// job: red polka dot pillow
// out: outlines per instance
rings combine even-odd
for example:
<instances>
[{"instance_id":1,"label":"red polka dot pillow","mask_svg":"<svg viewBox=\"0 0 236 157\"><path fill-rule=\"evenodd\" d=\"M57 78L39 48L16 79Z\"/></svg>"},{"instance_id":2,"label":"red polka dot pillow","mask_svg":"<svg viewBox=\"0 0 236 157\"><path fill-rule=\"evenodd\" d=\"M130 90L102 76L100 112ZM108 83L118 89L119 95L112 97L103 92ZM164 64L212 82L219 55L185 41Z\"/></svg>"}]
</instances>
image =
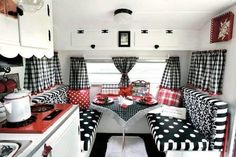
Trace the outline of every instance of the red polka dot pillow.
<instances>
[{"instance_id":1,"label":"red polka dot pillow","mask_svg":"<svg viewBox=\"0 0 236 157\"><path fill-rule=\"evenodd\" d=\"M158 93L157 98L158 104L163 104L167 105L180 107L181 105L181 92L179 89L178 91L174 90L167 89L161 88Z\"/></svg>"},{"instance_id":2,"label":"red polka dot pillow","mask_svg":"<svg viewBox=\"0 0 236 157\"><path fill-rule=\"evenodd\" d=\"M81 109L88 109L90 105L90 90L88 89L84 89L80 90L68 90L68 93L69 103L74 104L78 104L80 108Z\"/></svg>"}]
</instances>

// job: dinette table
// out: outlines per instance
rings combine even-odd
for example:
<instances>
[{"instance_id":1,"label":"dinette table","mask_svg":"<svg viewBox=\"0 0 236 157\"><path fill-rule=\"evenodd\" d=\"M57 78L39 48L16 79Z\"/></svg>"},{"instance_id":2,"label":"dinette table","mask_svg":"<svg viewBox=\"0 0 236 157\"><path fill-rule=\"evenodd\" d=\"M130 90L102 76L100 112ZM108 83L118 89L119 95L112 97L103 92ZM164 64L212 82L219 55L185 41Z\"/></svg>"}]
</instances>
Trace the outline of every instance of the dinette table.
<instances>
[{"instance_id":1,"label":"dinette table","mask_svg":"<svg viewBox=\"0 0 236 157\"><path fill-rule=\"evenodd\" d=\"M153 104L149 104L141 103L138 101L141 99L134 99L132 105L127 106L127 108L122 107L119 103L118 99L113 97L112 101L111 101L107 104L98 104L94 102L92 103L90 107L104 113L105 112L109 114L113 119L115 119L122 128L122 157L126 156L125 155L124 153L125 135L125 131L127 127L132 125L134 124L141 118L150 111L159 107L161 105L158 105L156 100L154 99L152 100L154 100Z\"/></svg>"}]
</instances>

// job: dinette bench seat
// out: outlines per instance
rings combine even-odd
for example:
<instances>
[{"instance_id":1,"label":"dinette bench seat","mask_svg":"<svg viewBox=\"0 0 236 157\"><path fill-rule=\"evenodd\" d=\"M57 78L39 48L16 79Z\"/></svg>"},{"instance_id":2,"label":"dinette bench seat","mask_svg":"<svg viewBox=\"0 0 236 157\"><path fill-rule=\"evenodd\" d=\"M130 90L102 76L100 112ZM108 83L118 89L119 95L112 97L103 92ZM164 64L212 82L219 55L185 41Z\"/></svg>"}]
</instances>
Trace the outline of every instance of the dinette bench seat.
<instances>
[{"instance_id":1,"label":"dinette bench seat","mask_svg":"<svg viewBox=\"0 0 236 157\"><path fill-rule=\"evenodd\" d=\"M98 125L100 121L102 114L96 110L92 109L83 109L81 110L80 111L80 129L79 127L80 132L81 148L82 156L85 157L89 156L91 149L96 137L96 133ZM65 104L69 104L67 95L68 87L69 86L64 85L57 88L44 93L40 94L36 96L33 96L32 102L36 104L36 103L53 104L58 104L56 103Z\"/></svg>"},{"instance_id":2,"label":"dinette bench seat","mask_svg":"<svg viewBox=\"0 0 236 157\"><path fill-rule=\"evenodd\" d=\"M102 114L96 110L90 109L86 110L80 110L80 129L81 141L83 141L82 151L88 151L93 143L96 135L96 131L101 118L101 116Z\"/></svg>"},{"instance_id":3,"label":"dinette bench seat","mask_svg":"<svg viewBox=\"0 0 236 157\"><path fill-rule=\"evenodd\" d=\"M150 130L158 150L166 152L169 151L210 151L212 150L221 152L224 144L225 133L227 117L228 107L227 103L226 103L195 90L187 88L183 88L182 91L183 98L183 102L187 112L187 116L186 120L182 120L177 118L162 116L158 113L149 113L146 115Z\"/></svg>"},{"instance_id":4,"label":"dinette bench seat","mask_svg":"<svg viewBox=\"0 0 236 157\"><path fill-rule=\"evenodd\" d=\"M208 140L203 136L205 135L200 134L198 130L195 129L191 123L191 122L184 120L159 115L161 114L148 113L147 116L148 123L152 134L158 149L158 150L163 152L169 150L208 150L208 146L209 144Z\"/></svg>"}]
</instances>

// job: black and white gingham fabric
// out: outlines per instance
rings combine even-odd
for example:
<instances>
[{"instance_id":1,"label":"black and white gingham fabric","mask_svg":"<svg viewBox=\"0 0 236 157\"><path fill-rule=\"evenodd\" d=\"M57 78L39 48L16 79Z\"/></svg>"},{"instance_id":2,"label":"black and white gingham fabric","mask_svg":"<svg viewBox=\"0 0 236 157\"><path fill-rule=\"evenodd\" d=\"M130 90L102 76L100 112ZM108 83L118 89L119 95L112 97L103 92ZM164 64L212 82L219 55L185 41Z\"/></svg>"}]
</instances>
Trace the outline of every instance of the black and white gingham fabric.
<instances>
[{"instance_id":1,"label":"black and white gingham fabric","mask_svg":"<svg viewBox=\"0 0 236 157\"><path fill-rule=\"evenodd\" d=\"M217 99L201 93L192 89L187 88L183 88L183 101L185 108L186 106L187 114L188 116L195 128L206 137L210 144L209 148L214 149L222 149L223 145L223 140L224 140L228 108L228 104Z\"/></svg>"},{"instance_id":2,"label":"black and white gingham fabric","mask_svg":"<svg viewBox=\"0 0 236 157\"><path fill-rule=\"evenodd\" d=\"M119 85L117 84L102 84L101 94L113 94L118 95L120 90Z\"/></svg>"},{"instance_id":3,"label":"black and white gingham fabric","mask_svg":"<svg viewBox=\"0 0 236 157\"><path fill-rule=\"evenodd\" d=\"M161 116L160 114L149 113L147 116L148 123L150 127L150 129L156 144L159 151L176 150L192 150L201 151L208 150L208 146L209 146L208 140L203 136L205 135L200 134L198 130L195 129L191 123L185 120L178 119L174 118L170 118L165 116Z\"/></svg>"},{"instance_id":4,"label":"black and white gingham fabric","mask_svg":"<svg viewBox=\"0 0 236 157\"><path fill-rule=\"evenodd\" d=\"M47 57L40 58L36 58L35 56L26 59L25 70L24 84L24 88L28 89L29 90L33 92L31 93L39 93L56 85L57 84L62 84L62 80L60 70L59 64L59 59L57 55L57 53L55 53L53 57L54 58L45 58ZM58 74L55 74L55 71L58 71Z\"/></svg>"},{"instance_id":5,"label":"black and white gingham fabric","mask_svg":"<svg viewBox=\"0 0 236 157\"><path fill-rule=\"evenodd\" d=\"M69 83L70 89L77 90L82 89L86 89L90 87L89 85L89 81L87 72L87 68L86 63L83 57L71 57L70 60L71 63L70 68L70 76Z\"/></svg>"},{"instance_id":6,"label":"black and white gingham fabric","mask_svg":"<svg viewBox=\"0 0 236 157\"><path fill-rule=\"evenodd\" d=\"M179 89L180 87L180 81L181 77L180 72L180 64L179 57L169 57L169 59L167 59L167 63L163 74L161 82L160 87L171 89Z\"/></svg>"},{"instance_id":7,"label":"black and white gingham fabric","mask_svg":"<svg viewBox=\"0 0 236 157\"><path fill-rule=\"evenodd\" d=\"M139 59L136 57L113 57L112 59L114 63L114 64L119 71L122 75L119 85L121 86L119 87L128 87L129 83L129 79L128 75L129 71L133 68L136 63L136 61Z\"/></svg>"},{"instance_id":8,"label":"black and white gingham fabric","mask_svg":"<svg viewBox=\"0 0 236 157\"><path fill-rule=\"evenodd\" d=\"M91 145L95 138L96 134L96 130L98 126L102 114L99 112L95 110L91 110L89 109L87 110L81 110L80 113L80 125L81 141L85 142L84 143L82 147L81 145L82 151L88 151Z\"/></svg>"},{"instance_id":9,"label":"black and white gingham fabric","mask_svg":"<svg viewBox=\"0 0 236 157\"><path fill-rule=\"evenodd\" d=\"M193 52L192 54L190 68L188 78L188 84L189 84L195 87L211 93L212 94L222 94L222 90L223 78L225 63L227 50L223 49L225 50L217 50L201 51Z\"/></svg>"},{"instance_id":10,"label":"black and white gingham fabric","mask_svg":"<svg viewBox=\"0 0 236 157\"><path fill-rule=\"evenodd\" d=\"M59 61L58 52L54 52L53 63L54 69L53 67L54 71L55 79L55 84L59 84L57 85L63 84L63 82L61 74L61 66Z\"/></svg>"}]
</instances>

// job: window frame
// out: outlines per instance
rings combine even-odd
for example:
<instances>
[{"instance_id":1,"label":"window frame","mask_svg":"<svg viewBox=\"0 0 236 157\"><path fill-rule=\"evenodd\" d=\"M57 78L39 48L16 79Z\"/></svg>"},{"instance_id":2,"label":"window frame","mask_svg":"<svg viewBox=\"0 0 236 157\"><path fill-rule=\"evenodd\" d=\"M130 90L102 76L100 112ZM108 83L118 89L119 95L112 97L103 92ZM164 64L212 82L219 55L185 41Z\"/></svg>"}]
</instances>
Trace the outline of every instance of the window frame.
<instances>
[{"instance_id":1,"label":"window frame","mask_svg":"<svg viewBox=\"0 0 236 157\"><path fill-rule=\"evenodd\" d=\"M162 59L164 58L160 59L140 59L136 62L139 63L165 63L166 65L166 59ZM150 82L150 92L153 96L157 96L156 95L159 89L159 86L161 82L161 79L159 83L156 83ZM86 62L89 63L113 63L113 60L111 59L86 59ZM93 87L101 87L101 86L103 83L91 83L90 81L90 86ZM99 73L101 72L97 73L98 74L111 74L109 73ZM120 73L117 69L117 73L114 74L120 74ZM89 70L87 67L88 73L89 76ZM107 84L114 84L111 82L109 83ZM165 67L164 67L163 72L164 74L164 71ZM132 81L136 81L134 80L129 80ZM107 83L105 82L104 82L105 85ZM160 76L161 78L163 77L161 76ZM141 80L143 79L138 79ZM94 72L93 74L95 74Z\"/></svg>"}]
</instances>

